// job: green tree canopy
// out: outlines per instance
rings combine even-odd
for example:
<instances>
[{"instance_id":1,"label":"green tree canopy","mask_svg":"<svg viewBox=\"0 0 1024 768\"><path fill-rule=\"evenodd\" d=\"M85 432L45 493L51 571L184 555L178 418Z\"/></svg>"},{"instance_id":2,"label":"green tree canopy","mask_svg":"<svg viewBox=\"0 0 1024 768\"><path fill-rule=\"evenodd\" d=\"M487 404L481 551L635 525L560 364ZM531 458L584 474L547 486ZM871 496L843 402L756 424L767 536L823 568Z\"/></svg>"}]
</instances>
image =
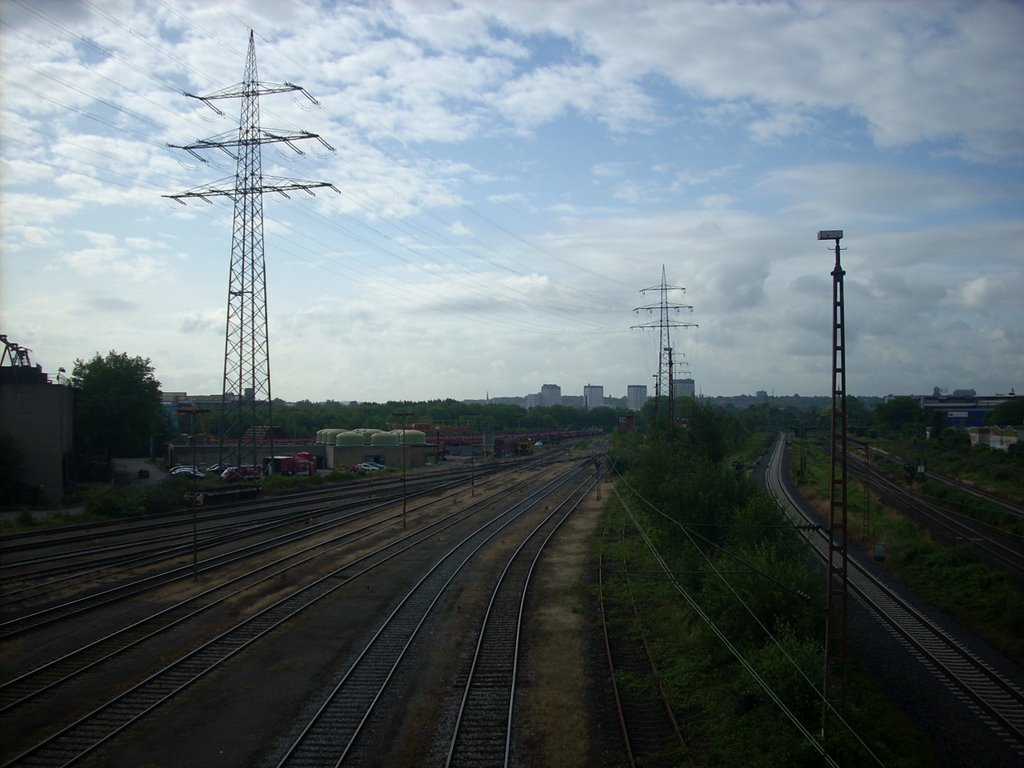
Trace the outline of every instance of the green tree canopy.
<instances>
[{"instance_id":1,"label":"green tree canopy","mask_svg":"<svg viewBox=\"0 0 1024 768\"><path fill-rule=\"evenodd\" d=\"M1024 424L1024 397L1015 397L997 405L988 415L986 419L986 423L991 426L1015 426Z\"/></svg>"},{"instance_id":2,"label":"green tree canopy","mask_svg":"<svg viewBox=\"0 0 1024 768\"><path fill-rule=\"evenodd\" d=\"M75 360L71 381L77 389L75 400L75 434L81 458L100 457L105 458L149 455L151 440L164 438L168 431L168 420L160 406L160 382L154 378L154 370L149 359L111 351L103 358L98 353L89 361Z\"/></svg>"},{"instance_id":3,"label":"green tree canopy","mask_svg":"<svg viewBox=\"0 0 1024 768\"><path fill-rule=\"evenodd\" d=\"M895 397L880 405L873 411L875 424L880 428L891 432L908 434L921 431L927 419L925 412L917 399L908 397Z\"/></svg>"}]
</instances>

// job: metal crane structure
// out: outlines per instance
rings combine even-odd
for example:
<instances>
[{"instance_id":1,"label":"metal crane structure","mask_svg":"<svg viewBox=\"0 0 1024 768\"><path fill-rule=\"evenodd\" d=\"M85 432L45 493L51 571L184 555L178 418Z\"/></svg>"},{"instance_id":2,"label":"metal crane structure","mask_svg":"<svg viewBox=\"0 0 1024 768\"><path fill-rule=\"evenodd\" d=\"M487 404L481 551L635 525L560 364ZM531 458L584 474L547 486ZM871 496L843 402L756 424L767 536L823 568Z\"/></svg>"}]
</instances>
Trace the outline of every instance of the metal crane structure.
<instances>
[{"instance_id":1,"label":"metal crane structure","mask_svg":"<svg viewBox=\"0 0 1024 768\"><path fill-rule=\"evenodd\" d=\"M827 568L826 631L822 709L822 738L826 738L829 731L829 709L843 714L845 710L847 670L847 614L848 592L847 509L848 496L847 473L847 425L844 292L843 278L845 274L840 262L842 230L823 230L818 232L817 240L834 240L833 298L832 381L830 454L829 553Z\"/></svg>"},{"instance_id":2,"label":"metal crane structure","mask_svg":"<svg viewBox=\"0 0 1024 768\"><path fill-rule=\"evenodd\" d=\"M671 292L677 291L685 294L686 288L667 284L666 273L663 265L660 285L641 289L640 293L645 295L650 292L658 292L660 296L659 302L634 308L635 315L645 311L652 315L657 310L658 320L631 326L631 329L657 329L659 333L659 353L658 372L655 376L655 406L660 409L660 400L663 394L667 395L669 402L669 421L670 431L674 424L673 360L672 355L671 328L698 327L695 323L673 319L671 315L684 311L693 312L693 306L670 301Z\"/></svg>"},{"instance_id":3,"label":"metal crane structure","mask_svg":"<svg viewBox=\"0 0 1024 768\"><path fill-rule=\"evenodd\" d=\"M266 130L260 127L259 104L260 96L297 91L315 105L319 104L303 87L290 83L261 83L258 79L253 33L250 29L243 83L203 96L186 93L223 115L213 102L224 99L242 100L237 135L230 132L187 145L167 145L187 152L206 164L199 150L219 149L237 160L234 182L229 178L167 197L183 204L188 198L210 202L209 197L231 197L234 203L232 242L227 301L223 386L219 432L221 464L262 466L263 455L273 455L273 427L263 220L263 194L274 191L288 197L287 192L302 190L312 195L315 188L337 189L330 183L263 177L261 151L263 144L284 144L299 154L304 154L294 142L311 138L333 152L333 148L317 134L301 131Z\"/></svg>"},{"instance_id":4,"label":"metal crane structure","mask_svg":"<svg viewBox=\"0 0 1024 768\"><path fill-rule=\"evenodd\" d=\"M0 366L7 360L11 367L32 367L30 355L31 350L12 341L9 341L7 335L0 333L0 342L3 346L3 350L0 350Z\"/></svg>"}]
</instances>

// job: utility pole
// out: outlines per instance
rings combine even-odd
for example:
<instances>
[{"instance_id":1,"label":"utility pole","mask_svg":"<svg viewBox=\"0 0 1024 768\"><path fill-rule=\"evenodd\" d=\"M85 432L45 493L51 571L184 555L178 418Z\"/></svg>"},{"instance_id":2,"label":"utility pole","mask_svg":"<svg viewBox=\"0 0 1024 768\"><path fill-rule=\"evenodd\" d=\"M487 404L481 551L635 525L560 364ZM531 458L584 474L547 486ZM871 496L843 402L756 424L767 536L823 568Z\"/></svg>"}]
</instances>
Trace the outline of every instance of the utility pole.
<instances>
[{"instance_id":1,"label":"utility pole","mask_svg":"<svg viewBox=\"0 0 1024 768\"><path fill-rule=\"evenodd\" d=\"M475 496L475 453L472 449L472 444L470 441L471 449L470 463L471 467L471 496ZM481 415L480 413L476 412L462 414L468 418L477 417Z\"/></svg>"},{"instance_id":2,"label":"utility pole","mask_svg":"<svg viewBox=\"0 0 1024 768\"><path fill-rule=\"evenodd\" d=\"M204 409L193 404L179 407L177 412L179 417L185 414L189 415L189 433L188 437L192 448L192 491L189 497L189 504L192 510L192 563L193 579L198 578L198 547L197 524L197 509L200 503L196 488L197 475L196 450L196 434L194 421L197 415L208 413L208 409Z\"/></svg>"},{"instance_id":3,"label":"utility pole","mask_svg":"<svg viewBox=\"0 0 1024 768\"><path fill-rule=\"evenodd\" d=\"M413 416L414 412L399 412L392 415L398 417L402 420L402 497L403 501L402 506L402 527L406 529L407 497L406 475L408 459L407 452L407 444L408 434L407 424L409 417Z\"/></svg>"},{"instance_id":4,"label":"utility pole","mask_svg":"<svg viewBox=\"0 0 1024 768\"><path fill-rule=\"evenodd\" d=\"M663 265L660 285L642 289L641 294L655 291L660 294L659 303L634 307L634 313L639 316L640 311L644 311L653 316L654 312L658 311L658 320L631 326L631 329L657 329L659 333L659 353L658 372L655 377L655 401L656 409L660 409L660 397L667 393L671 400L671 374L665 366L665 353L671 346L671 328L698 327L696 323L674 320L671 315L685 310L692 313L693 306L670 301L670 295L673 290L685 293L686 288L667 284L666 273Z\"/></svg>"},{"instance_id":5,"label":"utility pole","mask_svg":"<svg viewBox=\"0 0 1024 768\"><path fill-rule=\"evenodd\" d=\"M826 740L829 730L829 710L833 709L841 715L845 712L847 669L847 608L848 596L847 507L847 429L844 294L843 278L845 274L840 261L842 230L818 231L817 240L834 240L833 299L832 375L829 525L829 553L827 569L826 631L822 712L822 740Z\"/></svg>"},{"instance_id":6,"label":"utility pole","mask_svg":"<svg viewBox=\"0 0 1024 768\"><path fill-rule=\"evenodd\" d=\"M273 457L273 427L263 220L263 193L276 192L288 197L287 192L301 190L313 195L313 189L325 187L339 191L330 183L279 179L267 184L262 173L261 150L263 144L284 144L299 154L303 154L294 142L313 138L329 151L334 149L318 135L303 131L268 130L260 128L259 103L260 96L298 91L314 104L319 104L299 85L262 83L258 79L253 33L250 29L243 83L203 96L184 94L203 102L219 115L225 114L212 102L223 99L241 99L241 108L237 136L227 133L186 145L167 145L186 151L206 164L199 150L218 149L236 159L236 174L232 187L217 186L220 182L167 196L183 204L188 198L209 202L211 197L230 197L234 203L232 242L227 303L223 383L220 422L220 463L261 466L264 449Z\"/></svg>"}]
</instances>

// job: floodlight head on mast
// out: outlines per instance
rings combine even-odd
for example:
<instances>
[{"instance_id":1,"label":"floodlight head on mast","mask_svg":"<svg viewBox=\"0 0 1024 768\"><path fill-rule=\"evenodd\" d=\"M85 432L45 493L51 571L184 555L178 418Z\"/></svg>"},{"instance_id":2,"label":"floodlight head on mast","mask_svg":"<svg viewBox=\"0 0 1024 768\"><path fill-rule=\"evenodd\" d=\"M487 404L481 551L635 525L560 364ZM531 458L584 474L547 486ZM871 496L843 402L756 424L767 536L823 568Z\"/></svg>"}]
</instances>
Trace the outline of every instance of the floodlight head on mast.
<instances>
[{"instance_id":1,"label":"floodlight head on mast","mask_svg":"<svg viewBox=\"0 0 1024 768\"><path fill-rule=\"evenodd\" d=\"M843 237L843 230L822 230L818 232L817 239L819 240L841 240Z\"/></svg>"}]
</instances>

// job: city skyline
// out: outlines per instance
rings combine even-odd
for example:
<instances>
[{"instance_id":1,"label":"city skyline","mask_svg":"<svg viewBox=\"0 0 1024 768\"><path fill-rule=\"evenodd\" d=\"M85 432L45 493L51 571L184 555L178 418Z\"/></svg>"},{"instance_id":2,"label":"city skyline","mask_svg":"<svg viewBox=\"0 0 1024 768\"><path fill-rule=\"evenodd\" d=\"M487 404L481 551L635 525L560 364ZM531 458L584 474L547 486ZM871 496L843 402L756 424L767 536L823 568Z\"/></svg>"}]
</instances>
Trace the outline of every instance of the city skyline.
<instances>
[{"instance_id":1,"label":"city skyline","mask_svg":"<svg viewBox=\"0 0 1024 768\"><path fill-rule=\"evenodd\" d=\"M26 347L49 372L112 350L149 358L165 391L221 392L233 206L228 199L173 201L165 196L234 178L235 159L220 151L172 149L238 132L237 104L217 112L185 94L210 94L240 82L251 29L261 82L301 84L318 103L292 92L260 99L261 127L287 136L307 129L331 145L264 147L266 177L327 181L336 188L266 196L265 218L272 395L288 401L470 399L492 392L532 392L539 382L600 383L608 392L651 381L658 368L659 334L630 329L651 321L642 292L666 275L693 326L672 334L674 361L698 382L697 393L730 396L762 390L813 396L830 391L831 254L815 232L831 228L845 231L847 392L861 397L931 392L934 387L998 393L1023 386L1024 360L1015 328L1024 327L1024 102L1008 96L1024 86L1024 4L992 0L970 3L669 2L480 0L458 3L312 1L276 4L256 0L30 4L0 0L0 332Z\"/></svg>"}]
</instances>

